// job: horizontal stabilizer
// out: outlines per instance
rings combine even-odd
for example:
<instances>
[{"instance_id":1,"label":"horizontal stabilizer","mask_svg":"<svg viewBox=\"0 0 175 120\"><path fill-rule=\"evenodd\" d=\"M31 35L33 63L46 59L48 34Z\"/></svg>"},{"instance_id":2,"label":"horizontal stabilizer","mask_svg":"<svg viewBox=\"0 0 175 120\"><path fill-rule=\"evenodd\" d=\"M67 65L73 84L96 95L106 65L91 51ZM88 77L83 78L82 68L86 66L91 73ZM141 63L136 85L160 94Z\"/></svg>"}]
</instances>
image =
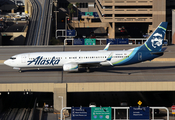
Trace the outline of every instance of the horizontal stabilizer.
<instances>
[{"instance_id":1,"label":"horizontal stabilizer","mask_svg":"<svg viewBox=\"0 0 175 120\"><path fill-rule=\"evenodd\" d=\"M168 48L166 47L164 48L162 48L161 51L163 52Z\"/></svg>"},{"instance_id":2,"label":"horizontal stabilizer","mask_svg":"<svg viewBox=\"0 0 175 120\"><path fill-rule=\"evenodd\" d=\"M163 55L165 51L167 48L167 47L163 48L162 48L160 52L151 52L152 55L159 55L159 56Z\"/></svg>"},{"instance_id":3,"label":"horizontal stabilizer","mask_svg":"<svg viewBox=\"0 0 175 120\"><path fill-rule=\"evenodd\" d=\"M151 52L152 55L163 55L163 54L167 48L167 47L163 48L162 47L161 51L157 52Z\"/></svg>"},{"instance_id":4,"label":"horizontal stabilizer","mask_svg":"<svg viewBox=\"0 0 175 120\"><path fill-rule=\"evenodd\" d=\"M151 52L152 55L159 55L160 56L164 54L164 52Z\"/></svg>"}]
</instances>

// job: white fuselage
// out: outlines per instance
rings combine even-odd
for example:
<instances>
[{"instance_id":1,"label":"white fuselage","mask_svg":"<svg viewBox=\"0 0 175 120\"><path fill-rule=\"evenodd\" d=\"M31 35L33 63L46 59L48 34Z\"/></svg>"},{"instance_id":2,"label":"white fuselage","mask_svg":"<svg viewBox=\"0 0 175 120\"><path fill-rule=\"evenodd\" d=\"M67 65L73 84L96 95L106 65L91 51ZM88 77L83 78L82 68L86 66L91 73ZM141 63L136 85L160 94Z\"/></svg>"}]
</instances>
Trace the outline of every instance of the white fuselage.
<instances>
[{"instance_id":1,"label":"white fuselage","mask_svg":"<svg viewBox=\"0 0 175 120\"><path fill-rule=\"evenodd\" d=\"M15 68L22 68L35 67L39 68L40 67L50 67L63 66L64 64L71 63L82 64L86 63L89 64L94 63L98 63L101 65L106 65L104 66L110 65L108 66L112 65L107 61L106 60L112 52L112 59L109 61L112 63L122 60L123 58L127 58L127 57L132 51L133 50L129 50L125 51L126 50L120 51L106 51L102 50L100 51L90 51L64 52L43 52L27 53L19 54L11 57L11 59L9 59L4 62L5 64Z\"/></svg>"}]
</instances>

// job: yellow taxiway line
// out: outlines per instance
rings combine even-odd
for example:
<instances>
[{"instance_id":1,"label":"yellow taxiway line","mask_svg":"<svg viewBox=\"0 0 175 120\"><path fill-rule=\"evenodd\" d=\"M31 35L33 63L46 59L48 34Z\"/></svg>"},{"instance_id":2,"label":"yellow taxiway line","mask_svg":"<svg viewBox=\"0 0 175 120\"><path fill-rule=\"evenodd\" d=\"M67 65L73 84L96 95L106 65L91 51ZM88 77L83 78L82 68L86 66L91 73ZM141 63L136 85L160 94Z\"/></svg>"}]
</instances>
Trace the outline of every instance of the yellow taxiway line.
<instances>
[{"instance_id":1,"label":"yellow taxiway line","mask_svg":"<svg viewBox=\"0 0 175 120\"><path fill-rule=\"evenodd\" d=\"M0 60L0 63L4 63L5 60Z\"/></svg>"}]
</instances>

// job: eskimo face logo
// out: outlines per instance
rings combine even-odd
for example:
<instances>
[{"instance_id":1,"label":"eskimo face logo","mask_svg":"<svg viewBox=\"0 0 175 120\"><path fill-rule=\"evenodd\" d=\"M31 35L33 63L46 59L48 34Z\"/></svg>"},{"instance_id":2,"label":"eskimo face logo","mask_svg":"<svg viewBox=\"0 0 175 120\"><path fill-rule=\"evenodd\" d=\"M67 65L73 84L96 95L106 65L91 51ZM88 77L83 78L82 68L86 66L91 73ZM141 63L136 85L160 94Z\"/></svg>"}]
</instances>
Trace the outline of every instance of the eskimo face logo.
<instances>
[{"instance_id":1,"label":"eskimo face logo","mask_svg":"<svg viewBox=\"0 0 175 120\"><path fill-rule=\"evenodd\" d=\"M162 36L162 34L156 33L153 35L153 39L152 40L151 39L152 45L155 49L157 46L161 46L162 44L162 39L163 41Z\"/></svg>"}]
</instances>

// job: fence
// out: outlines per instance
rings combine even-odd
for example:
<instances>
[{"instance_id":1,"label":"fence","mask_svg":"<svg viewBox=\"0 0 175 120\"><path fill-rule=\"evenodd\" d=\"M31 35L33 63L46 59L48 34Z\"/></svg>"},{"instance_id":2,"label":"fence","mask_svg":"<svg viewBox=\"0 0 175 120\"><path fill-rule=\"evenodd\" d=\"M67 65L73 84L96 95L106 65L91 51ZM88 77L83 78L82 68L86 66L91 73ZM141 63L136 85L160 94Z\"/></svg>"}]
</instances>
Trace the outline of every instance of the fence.
<instances>
[{"instance_id":1,"label":"fence","mask_svg":"<svg viewBox=\"0 0 175 120\"><path fill-rule=\"evenodd\" d=\"M136 45L136 44L144 44L144 42L148 39L145 39L145 38L124 38L123 40L122 38L116 38L116 39L108 39L108 38L86 38L84 39L84 38L66 38L66 39L64 39L64 45L105 45L110 42L111 43L111 45L118 45L118 44L135 44ZM86 40L89 39L89 40L95 40L95 44L93 44L93 41L90 42L90 41L88 43L92 43L92 44L87 44L87 42L85 43Z\"/></svg>"}]
</instances>

